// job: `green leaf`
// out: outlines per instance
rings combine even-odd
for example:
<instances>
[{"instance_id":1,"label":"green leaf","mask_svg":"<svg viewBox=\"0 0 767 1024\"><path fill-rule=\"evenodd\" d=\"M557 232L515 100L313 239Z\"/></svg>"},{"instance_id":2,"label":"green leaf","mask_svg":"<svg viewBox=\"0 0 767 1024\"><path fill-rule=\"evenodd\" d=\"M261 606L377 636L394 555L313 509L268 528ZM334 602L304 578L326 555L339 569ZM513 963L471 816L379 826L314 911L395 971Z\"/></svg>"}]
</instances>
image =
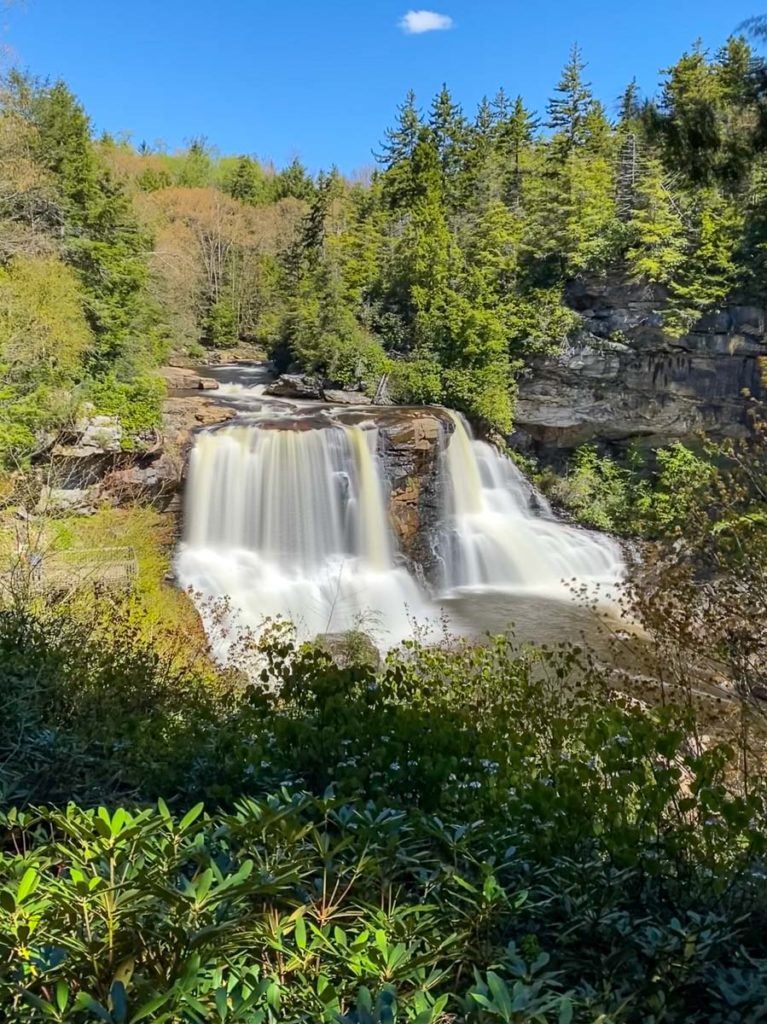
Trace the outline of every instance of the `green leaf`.
<instances>
[{"instance_id":1,"label":"green leaf","mask_svg":"<svg viewBox=\"0 0 767 1024\"><path fill-rule=\"evenodd\" d=\"M130 1019L130 1024L137 1024L141 1021L146 1019L153 1014L165 1004L169 998L170 992L155 996L140 1006Z\"/></svg>"},{"instance_id":2,"label":"green leaf","mask_svg":"<svg viewBox=\"0 0 767 1024\"><path fill-rule=\"evenodd\" d=\"M204 809L204 803L200 802L189 810L181 820L178 827L180 832L186 831L201 815Z\"/></svg>"},{"instance_id":3,"label":"green leaf","mask_svg":"<svg viewBox=\"0 0 767 1024\"><path fill-rule=\"evenodd\" d=\"M302 914L297 917L295 924L295 937L297 946L301 950L305 949L307 940L305 923Z\"/></svg>"},{"instance_id":4,"label":"green leaf","mask_svg":"<svg viewBox=\"0 0 767 1024\"><path fill-rule=\"evenodd\" d=\"M55 988L55 994L56 1004L60 1012L64 1011L67 1005L69 997L69 988L65 981L57 981Z\"/></svg>"},{"instance_id":5,"label":"green leaf","mask_svg":"<svg viewBox=\"0 0 767 1024\"><path fill-rule=\"evenodd\" d=\"M561 1002L560 1011L558 1019L558 1024L571 1024L573 1017L573 1007L572 1002L568 997L564 997Z\"/></svg>"},{"instance_id":6,"label":"green leaf","mask_svg":"<svg viewBox=\"0 0 767 1024\"><path fill-rule=\"evenodd\" d=\"M88 994L81 992L78 996L76 1002L76 1006L81 1009L85 1009L89 1011L101 1020L106 1022L106 1024L113 1024L111 1014L96 1000Z\"/></svg>"},{"instance_id":7,"label":"green leaf","mask_svg":"<svg viewBox=\"0 0 767 1024\"><path fill-rule=\"evenodd\" d=\"M16 902L20 904L30 895L35 891L39 884L40 878L39 874L35 868L31 867L25 871L19 884L16 897Z\"/></svg>"}]
</instances>

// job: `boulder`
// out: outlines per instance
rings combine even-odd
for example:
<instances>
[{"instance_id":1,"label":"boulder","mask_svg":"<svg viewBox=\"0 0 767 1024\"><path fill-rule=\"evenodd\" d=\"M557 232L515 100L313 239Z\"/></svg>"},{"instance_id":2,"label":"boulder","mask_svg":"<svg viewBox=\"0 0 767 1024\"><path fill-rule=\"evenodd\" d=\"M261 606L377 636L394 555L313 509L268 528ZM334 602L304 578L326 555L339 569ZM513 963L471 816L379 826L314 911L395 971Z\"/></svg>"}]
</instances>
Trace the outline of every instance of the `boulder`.
<instances>
[{"instance_id":1,"label":"boulder","mask_svg":"<svg viewBox=\"0 0 767 1024\"><path fill-rule=\"evenodd\" d=\"M321 388L318 381L304 374L283 374L267 386L264 392L267 395L275 397L293 398L316 399L322 398Z\"/></svg>"},{"instance_id":2,"label":"boulder","mask_svg":"<svg viewBox=\"0 0 767 1024\"><path fill-rule=\"evenodd\" d=\"M101 487L101 493L117 504L160 499L166 497L173 497L180 488L184 474L184 462L179 456L175 457L165 451L156 457L113 470L104 477Z\"/></svg>"},{"instance_id":3,"label":"boulder","mask_svg":"<svg viewBox=\"0 0 767 1024\"><path fill-rule=\"evenodd\" d=\"M87 458L97 455L121 452L123 448L124 431L117 417L97 415L83 418L76 423L70 435L65 438L65 443L55 449L55 454L64 454L70 458Z\"/></svg>"},{"instance_id":4,"label":"boulder","mask_svg":"<svg viewBox=\"0 0 767 1024\"><path fill-rule=\"evenodd\" d=\"M95 511L93 501L95 496L91 488L64 488L45 486L41 491L36 510L39 514L48 515L63 515L71 513L86 514L91 514Z\"/></svg>"},{"instance_id":5,"label":"boulder","mask_svg":"<svg viewBox=\"0 0 767 1024\"><path fill-rule=\"evenodd\" d=\"M371 399L364 392L328 389L323 389L323 397L326 402L338 405L371 405Z\"/></svg>"},{"instance_id":6,"label":"boulder","mask_svg":"<svg viewBox=\"0 0 767 1024\"><path fill-rule=\"evenodd\" d=\"M163 367L159 372L170 392L201 390L215 390L219 388L219 382L214 378L202 376L199 372L188 365L180 365L176 364Z\"/></svg>"}]
</instances>

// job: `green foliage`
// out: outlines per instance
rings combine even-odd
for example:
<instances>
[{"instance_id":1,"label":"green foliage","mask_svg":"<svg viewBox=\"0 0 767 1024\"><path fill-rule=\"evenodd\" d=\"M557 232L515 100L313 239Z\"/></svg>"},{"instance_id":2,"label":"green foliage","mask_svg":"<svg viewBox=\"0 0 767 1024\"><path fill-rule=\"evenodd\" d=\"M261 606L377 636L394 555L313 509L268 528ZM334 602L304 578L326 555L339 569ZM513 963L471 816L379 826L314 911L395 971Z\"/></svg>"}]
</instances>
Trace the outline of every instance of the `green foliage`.
<instances>
[{"instance_id":1,"label":"green foliage","mask_svg":"<svg viewBox=\"0 0 767 1024\"><path fill-rule=\"evenodd\" d=\"M128 434L124 443L130 448L133 443L133 436L159 426L161 422L161 406L165 391L164 382L153 376L137 377L130 381L119 381L112 374L90 381L84 385L81 394L82 400L90 404L96 415L107 415L117 417Z\"/></svg>"},{"instance_id":2,"label":"green foliage","mask_svg":"<svg viewBox=\"0 0 767 1024\"><path fill-rule=\"evenodd\" d=\"M204 322L205 338L206 343L215 348L225 348L235 346L239 340L236 314L231 304L227 299L222 297L217 300L210 308Z\"/></svg>"},{"instance_id":3,"label":"green foliage","mask_svg":"<svg viewBox=\"0 0 767 1024\"><path fill-rule=\"evenodd\" d=\"M17 607L0 613L0 665L8 696L0 731L5 796L50 807L8 810L0 820L0 1007L8 1019L209 1021L382 1021L439 1022L446 1013L467 1024L538 1020L590 1022L602 1016L626 1024L663 1006L670 1020L726 1020L733 1007L745 1018L764 1001L763 791L735 793L725 783L732 752L722 746L691 752L686 715L668 708L648 712L609 692L582 651L519 651L509 639L428 649L412 641L378 668L368 658L339 667L322 647L297 646L279 629L260 646L261 678L215 680L157 649L115 608L87 620L61 608L33 612ZM78 809L68 798L100 804L107 793L123 806ZM126 804L133 795L156 806Z\"/></svg>"},{"instance_id":4,"label":"green foliage","mask_svg":"<svg viewBox=\"0 0 767 1024\"><path fill-rule=\"evenodd\" d=\"M677 442L670 447L657 453L657 477L652 500L651 512L654 525L659 531L668 533L682 529L688 523L691 513L705 503L706 497L711 491L716 471L711 462L696 455L681 443Z\"/></svg>"},{"instance_id":5,"label":"green foliage","mask_svg":"<svg viewBox=\"0 0 767 1024\"><path fill-rule=\"evenodd\" d=\"M394 400L406 404L436 404L442 400L442 390L441 369L438 363L433 360L416 358L408 361L399 360L392 363L389 372L390 393Z\"/></svg>"},{"instance_id":6,"label":"green foliage","mask_svg":"<svg viewBox=\"0 0 767 1024\"><path fill-rule=\"evenodd\" d=\"M44 435L64 426L76 405L75 388L102 387L100 380L115 375L124 383L122 394L126 430L147 422L144 408L129 409L133 393L141 406L148 387L142 382L162 352L162 334L155 310L147 296L149 238L142 232L125 193L104 166L84 110L64 84L42 85L12 74L1 97L3 122L25 142L25 164L16 158L17 191L23 199L14 211L2 210L3 227L20 232L20 254L0 269L0 359L6 391L0 431L0 458L23 459L44 443Z\"/></svg>"},{"instance_id":7,"label":"green foliage","mask_svg":"<svg viewBox=\"0 0 767 1024\"><path fill-rule=\"evenodd\" d=\"M588 526L611 532L632 532L637 526L634 505L630 492L633 480L631 472L611 458L600 456L596 446L584 445L575 452L566 477L549 486L553 497L571 511L578 520ZM641 512L645 511L647 496L642 493Z\"/></svg>"},{"instance_id":8,"label":"green foliage","mask_svg":"<svg viewBox=\"0 0 767 1024\"><path fill-rule=\"evenodd\" d=\"M648 467L646 457L634 449L622 460L600 455L595 446L585 445L576 451L565 478L544 481L553 498L568 508L580 522L598 529L624 534L654 537L672 536L684 531L691 514L704 505L711 496L717 470L711 460L697 455L684 445L678 442L655 453L653 466Z\"/></svg>"},{"instance_id":9,"label":"green foliage","mask_svg":"<svg viewBox=\"0 0 767 1024\"><path fill-rule=\"evenodd\" d=\"M0 268L0 388L0 460L20 460L37 447L43 447L46 432L57 427L72 410L71 390L81 373L81 362L91 343L92 337L85 316L83 292L74 273L57 259L17 258L5 268Z\"/></svg>"}]
</instances>

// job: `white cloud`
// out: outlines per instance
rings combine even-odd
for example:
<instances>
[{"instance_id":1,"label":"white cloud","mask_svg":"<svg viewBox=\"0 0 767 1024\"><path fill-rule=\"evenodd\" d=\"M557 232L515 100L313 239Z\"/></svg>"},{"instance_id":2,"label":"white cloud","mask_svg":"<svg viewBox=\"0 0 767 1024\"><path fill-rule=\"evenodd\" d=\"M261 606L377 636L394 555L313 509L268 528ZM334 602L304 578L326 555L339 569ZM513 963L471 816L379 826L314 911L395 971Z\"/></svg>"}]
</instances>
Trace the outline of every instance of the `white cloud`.
<instances>
[{"instance_id":1,"label":"white cloud","mask_svg":"<svg viewBox=\"0 0 767 1024\"><path fill-rule=\"evenodd\" d=\"M406 13L399 23L399 27L407 34L420 34L433 31L450 30L454 25L453 19L449 16L428 10L411 10Z\"/></svg>"}]
</instances>

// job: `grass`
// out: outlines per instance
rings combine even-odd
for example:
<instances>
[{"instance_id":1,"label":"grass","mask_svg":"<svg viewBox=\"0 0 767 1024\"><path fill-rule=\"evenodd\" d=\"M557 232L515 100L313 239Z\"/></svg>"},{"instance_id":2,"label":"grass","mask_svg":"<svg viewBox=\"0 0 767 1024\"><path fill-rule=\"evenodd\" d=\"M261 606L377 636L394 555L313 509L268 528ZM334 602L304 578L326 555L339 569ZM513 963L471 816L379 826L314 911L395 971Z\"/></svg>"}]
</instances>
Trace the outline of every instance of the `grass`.
<instances>
[{"instance_id":1,"label":"grass","mask_svg":"<svg viewBox=\"0 0 767 1024\"><path fill-rule=\"evenodd\" d=\"M138 569L131 592L137 617L148 630L176 632L203 641L204 636L199 618L192 601L169 581L178 520L149 507L132 506L123 508L103 506L90 516L69 515L58 518L41 516L26 520L15 519L9 513L0 524L0 573L7 572L18 559L20 550L38 550L47 558L55 559L55 555L80 551L98 553L110 549L131 549ZM86 569L78 582L76 566L70 588L75 589L80 585L84 592L102 581L98 569Z\"/></svg>"}]
</instances>

